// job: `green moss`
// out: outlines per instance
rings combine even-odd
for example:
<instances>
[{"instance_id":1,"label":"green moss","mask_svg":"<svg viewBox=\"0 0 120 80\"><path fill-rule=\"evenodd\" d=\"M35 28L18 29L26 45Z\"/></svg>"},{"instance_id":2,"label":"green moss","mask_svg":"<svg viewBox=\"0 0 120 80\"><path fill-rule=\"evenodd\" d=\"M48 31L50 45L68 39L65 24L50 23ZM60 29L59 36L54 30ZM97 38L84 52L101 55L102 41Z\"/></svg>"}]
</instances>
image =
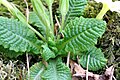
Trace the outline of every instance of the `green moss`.
<instances>
[{"instance_id":1,"label":"green moss","mask_svg":"<svg viewBox=\"0 0 120 80\"><path fill-rule=\"evenodd\" d=\"M95 18L100 11L102 7L102 4L99 4L93 1L89 1L85 9L84 13L84 17L91 18Z\"/></svg>"}]
</instances>

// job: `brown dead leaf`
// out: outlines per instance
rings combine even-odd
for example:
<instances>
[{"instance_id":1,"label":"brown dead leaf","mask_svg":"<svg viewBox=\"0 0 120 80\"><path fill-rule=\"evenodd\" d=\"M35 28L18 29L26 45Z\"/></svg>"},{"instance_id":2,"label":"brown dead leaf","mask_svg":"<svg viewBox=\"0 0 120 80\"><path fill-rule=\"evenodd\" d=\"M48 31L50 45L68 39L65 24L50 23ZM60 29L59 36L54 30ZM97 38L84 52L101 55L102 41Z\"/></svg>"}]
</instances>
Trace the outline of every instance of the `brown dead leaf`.
<instances>
[{"instance_id":1,"label":"brown dead leaf","mask_svg":"<svg viewBox=\"0 0 120 80\"><path fill-rule=\"evenodd\" d=\"M76 77L72 77L72 80L80 80Z\"/></svg>"},{"instance_id":2,"label":"brown dead leaf","mask_svg":"<svg viewBox=\"0 0 120 80\"><path fill-rule=\"evenodd\" d=\"M70 67L72 68L70 68L72 75L74 72L74 63L71 59L70 61Z\"/></svg>"},{"instance_id":3,"label":"brown dead leaf","mask_svg":"<svg viewBox=\"0 0 120 80\"><path fill-rule=\"evenodd\" d=\"M109 80L112 80L113 75L114 71L114 66L110 66L112 67L107 68L105 72L105 75L109 77Z\"/></svg>"},{"instance_id":4,"label":"brown dead leaf","mask_svg":"<svg viewBox=\"0 0 120 80\"><path fill-rule=\"evenodd\" d=\"M74 64L75 68L74 69L77 75L78 74L85 74L86 72L81 66L75 63Z\"/></svg>"},{"instance_id":5,"label":"brown dead leaf","mask_svg":"<svg viewBox=\"0 0 120 80\"><path fill-rule=\"evenodd\" d=\"M112 66L108 68L107 68L104 74L102 75L96 74L91 73L93 72L88 72L88 80L112 80L114 71L114 67ZM86 74L86 70L84 70L81 66L74 62L75 61L70 60L71 71L73 75L73 76L72 80L78 80L80 79L77 77L80 77L84 80L85 80ZM76 77L76 78L75 79L75 77ZM78 78L79 79L77 79L77 78Z\"/></svg>"}]
</instances>

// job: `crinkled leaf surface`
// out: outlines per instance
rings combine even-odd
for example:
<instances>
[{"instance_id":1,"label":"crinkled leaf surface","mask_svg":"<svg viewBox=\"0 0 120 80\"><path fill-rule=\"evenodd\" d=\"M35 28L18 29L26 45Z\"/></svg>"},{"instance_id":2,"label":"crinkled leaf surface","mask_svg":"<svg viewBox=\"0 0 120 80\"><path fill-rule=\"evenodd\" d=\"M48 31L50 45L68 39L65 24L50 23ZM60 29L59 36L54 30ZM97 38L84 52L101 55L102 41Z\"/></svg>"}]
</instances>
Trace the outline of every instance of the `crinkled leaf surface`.
<instances>
[{"instance_id":1,"label":"crinkled leaf surface","mask_svg":"<svg viewBox=\"0 0 120 80\"><path fill-rule=\"evenodd\" d=\"M42 74L45 68L43 64L40 62L39 62L35 64L31 67L30 68L30 80L43 80L41 77Z\"/></svg>"},{"instance_id":2,"label":"crinkled leaf surface","mask_svg":"<svg viewBox=\"0 0 120 80\"><path fill-rule=\"evenodd\" d=\"M41 46L43 47L43 51L41 55L43 59L47 61L48 60L51 58L55 58L55 56L54 52L46 45Z\"/></svg>"},{"instance_id":3,"label":"crinkled leaf surface","mask_svg":"<svg viewBox=\"0 0 120 80\"><path fill-rule=\"evenodd\" d=\"M69 68L66 66L64 66L66 65L62 63L61 59L56 59L58 60L50 60L48 66L46 71L45 69L45 73L44 71L42 78L45 80L71 80L71 76Z\"/></svg>"},{"instance_id":4,"label":"crinkled leaf surface","mask_svg":"<svg viewBox=\"0 0 120 80\"><path fill-rule=\"evenodd\" d=\"M87 5L87 0L69 0L69 10L66 17L66 22L68 22L72 19L76 19L74 18L78 17L82 16L86 5Z\"/></svg>"},{"instance_id":5,"label":"crinkled leaf surface","mask_svg":"<svg viewBox=\"0 0 120 80\"><path fill-rule=\"evenodd\" d=\"M107 59L105 59L104 55L101 50L96 48L97 47L93 47L91 48L87 51L83 53L80 57L79 63L84 67L86 68L88 59L88 54L90 56L89 59L88 69L91 70L96 71L103 68L106 64L107 63Z\"/></svg>"},{"instance_id":6,"label":"crinkled leaf surface","mask_svg":"<svg viewBox=\"0 0 120 80\"><path fill-rule=\"evenodd\" d=\"M104 21L92 18L87 18L79 17L81 18L76 18L73 20L72 20L66 25L64 33L64 37L63 41L60 42L60 44L58 44L58 49L63 49L65 46L65 49L68 53L69 51L75 53L78 51L85 51L92 46L94 46L97 42L98 37L101 37L104 32L105 32L106 24Z\"/></svg>"},{"instance_id":7,"label":"crinkled leaf surface","mask_svg":"<svg viewBox=\"0 0 120 80\"><path fill-rule=\"evenodd\" d=\"M45 25L41 22L39 18L36 14L35 12L30 12L29 23L39 28L38 29L44 36L45 34Z\"/></svg>"},{"instance_id":8,"label":"crinkled leaf surface","mask_svg":"<svg viewBox=\"0 0 120 80\"><path fill-rule=\"evenodd\" d=\"M10 50L7 48L2 47L4 46L0 46L0 53L5 56L11 58L17 58L18 56L24 54L21 52L16 52L12 50Z\"/></svg>"},{"instance_id":9,"label":"crinkled leaf surface","mask_svg":"<svg viewBox=\"0 0 120 80\"><path fill-rule=\"evenodd\" d=\"M6 48L10 48L8 49L13 50L17 52L26 52L24 51L31 52L29 51L36 53L36 54L40 53L40 48L41 50L40 44L41 46L41 41L39 41L36 37L36 36L33 31L28 28L27 25L21 22L14 19L9 19L4 17L0 17L0 45L4 46Z\"/></svg>"}]
</instances>

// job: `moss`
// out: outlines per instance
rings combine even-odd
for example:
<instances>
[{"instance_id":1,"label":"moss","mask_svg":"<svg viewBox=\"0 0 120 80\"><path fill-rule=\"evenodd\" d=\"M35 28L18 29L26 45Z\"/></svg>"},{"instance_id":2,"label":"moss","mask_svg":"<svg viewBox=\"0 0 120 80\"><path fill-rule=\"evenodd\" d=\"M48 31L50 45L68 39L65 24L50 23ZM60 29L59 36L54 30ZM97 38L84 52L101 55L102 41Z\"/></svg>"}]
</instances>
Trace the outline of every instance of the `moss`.
<instances>
[{"instance_id":1,"label":"moss","mask_svg":"<svg viewBox=\"0 0 120 80\"><path fill-rule=\"evenodd\" d=\"M25 68L25 64L24 66L21 62L20 65L18 65L16 64L20 62L18 61L10 61L12 60L6 61L4 59L4 62L1 58L0 60L0 72L1 70L0 75L0 80L18 80L16 79L21 80L21 79L24 80L25 78L25 76L27 72Z\"/></svg>"},{"instance_id":2,"label":"moss","mask_svg":"<svg viewBox=\"0 0 120 80\"><path fill-rule=\"evenodd\" d=\"M85 9L84 13L84 17L91 18L95 18L100 11L102 7L102 4L99 4L93 1L89 1Z\"/></svg>"},{"instance_id":3,"label":"moss","mask_svg":"<svg viewBox=\"0 0 120 80\"><path fill-rule=\"evenodd\" d=\"M25 0L7 0L10 2L14 3L20 11L21 11L25 14L26 5L24 1ZM2 5L0 5L0 16L12 17L10 16L12 16L8 10L7 9L7 8ZM32 7L30 1L30 0L27 0L29 5L29 6L30 11Z\"/></svg>"}]
</instances>

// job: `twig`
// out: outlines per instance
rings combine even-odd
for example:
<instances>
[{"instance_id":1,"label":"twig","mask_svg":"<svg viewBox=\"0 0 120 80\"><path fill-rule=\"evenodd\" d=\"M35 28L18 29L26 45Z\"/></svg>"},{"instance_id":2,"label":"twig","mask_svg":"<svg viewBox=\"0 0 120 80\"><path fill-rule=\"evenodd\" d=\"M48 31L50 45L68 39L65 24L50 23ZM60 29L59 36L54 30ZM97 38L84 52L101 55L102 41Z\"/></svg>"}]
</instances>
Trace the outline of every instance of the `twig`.
<instances>
[{"instance_id":1,"label":"twig","mask_svg":"<svg viewBox=\"0 0 120 80\"><path fill-rule=\"evenodd\" d=\"M28 75L28 80L30 80L30 75L29 62L28 53L26 53L27 63ZM28 4L26 0L24 0L25 3L27 7L26 10L27 22L28 24L29 18L29 11Z\"/></svg>"},{"instance_id":2,"label":"twig","mask_svg":"<svg viewBox=\"0 0 120 80\"><path fill-rule=\"evenodd\" d=\"M67 67L69 67L70 56L70 52L68 52L67 61Z\"/></svg>"},{"instance_id":3,"label":"twig","mask_svg":"<svg viewBox=\"0 0 120 80\"><path fill-rule=\"evenodd\" d=\"M112 76L114 80L118 80L113 76Z\"/></svg>"},{"instance_id":4,"label":"twig","mask_svg":"<svg viewBox=\"0 0 120 80\"><path fill-rule=\"evenodd\" d=\"M86 80L88 80L88 68L90 55L88 55L87 64L86 76Z\"/></svg>"},{"instance_id":5,"label":"twig","mask_svg":"<svg viewBox=\"0 0 120 80\"><path fill-rule=\"evenodd\" d=\"M46 62L43 58L42 61L42 62L47 68L48 65L47 60Z\"/></svg>"},{"instance_id":6,"label":"twig","mask_svg":"<svg viewBox=\"0 0 120 80\"><path fill-rule=\"evenodd\" d=\"M26 53L27 63L28 75L28 80L30 80L30 74L29 63L28 53Z\"/></svg>"},{"instance_id":7,"label":"twig","mask_svg":"<svg viewBox=\"0 0 120 80\"><path fill-rule=\"evenodd\" d=\"M28 4L26 0L24 0L25 3L27 7L26 10L27 22L28 24L29 18L29 11Z\"/></svg>"},{"instance_id":8,"label":"twig","mask_svg":"<svg viewBox=\"0 0 120 80\"><path fill-rule=\"evenodd\" d=\"M57 23L60 29L61 26L56 15L55 14L55 18Z\"/></svg>"},{"instance_id":9,"label":"twig","mask_svg":"<svg viewBox=\"0 0 120 80\"><path fill-rule=\"evenodd\" d=\"M55 14L55 18L57 23L59 27L60 29L61 27L60 22L58 20L57 16ZM60 35L57 36L57 42L60 38Z\"/></svg>"}]
</instances>

